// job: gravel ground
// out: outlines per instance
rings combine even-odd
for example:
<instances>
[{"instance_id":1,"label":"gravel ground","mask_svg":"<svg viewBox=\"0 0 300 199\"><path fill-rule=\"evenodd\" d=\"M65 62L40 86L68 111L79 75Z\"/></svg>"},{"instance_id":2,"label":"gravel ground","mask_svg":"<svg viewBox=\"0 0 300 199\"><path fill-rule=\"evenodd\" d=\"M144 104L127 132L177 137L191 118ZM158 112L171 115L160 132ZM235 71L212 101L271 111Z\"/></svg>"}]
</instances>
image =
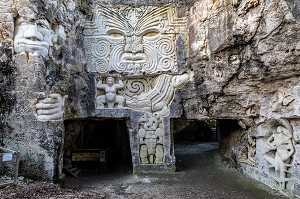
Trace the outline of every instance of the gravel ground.
<instances>
[{"instance_id":1,"label":"gravel ground","mask_svg":"<svg viewBox=\"0 0 300 199\"><path fill-rule=\"evenodd\" d=\"M66 188L62 189L53 184L40 182L31 182L22 184L15 187L8 187L0 190L0 198L6 199L17 198L39 198L86 198L91 199L95 198L134 199L191 199L199 198L224 199L243 199L247 198L260 199L266 198L267 199L285 198L273 190L256 181L254 181L232 169L222 167L219 158L217 149L217 143L205 143L207 144L180 145L176 145L177 172L170 174L132 175L129 167L123 167L118 170L104 173L82 173L79 178L66 177Z\"/></svg>"}]
</instances>

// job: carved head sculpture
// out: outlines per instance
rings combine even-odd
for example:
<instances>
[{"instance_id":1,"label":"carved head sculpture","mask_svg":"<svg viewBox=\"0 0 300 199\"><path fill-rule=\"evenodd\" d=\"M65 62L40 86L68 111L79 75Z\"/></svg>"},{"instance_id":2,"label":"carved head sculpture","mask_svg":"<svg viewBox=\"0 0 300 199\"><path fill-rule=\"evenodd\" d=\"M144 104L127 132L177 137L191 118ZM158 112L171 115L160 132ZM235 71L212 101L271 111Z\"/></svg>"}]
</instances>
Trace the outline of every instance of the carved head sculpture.
<instances>
[{"instance_id":1,"label":"carved head sculpture","mask_svg":"<svg viewBox=\"0 0 300 199\"><path fill-rule=\"evenodd\" d=\"M112 86L115 84L115 79L112 77L107 77L106 80L107 85Z\"/></svg>"},{"instance_id":2,"label":"carved head sculpture","mask_svg":"<svg viewBox=\"0 0 300 199\"><path fill-rule=\"evenodd\" d=\"M49 48L52 44L52 37L54 33L53 32L50 27L50 25L48 21L43 19L35 20L34 19L30 20L23 19L22 17L18 17L15 22L14 46L15 52L18 53L22 52L31 53L39 53L43 56L47 56Z\"/></svg>"},{"instance_id":3,"label":"carved head sculpture","mask_svg":"<svg viewBox=\"0 0 300 199\"><path fill-rule=\"evenodd\" d=\"M212 55L212 56L208 63L208 67L206 68L207 76L216 83L221 85L227 82L230 77L237 71L240 66L241 62L241 59L239 53L240 52L223 51Z\"/></svg>"},{"instance_id":4,"label":"carved head sculpture","mask_svg":"<svg viewBox=\"0 0 300 199\"><path fill-rule=\"evenodd\" d=\"M84 30L85 40L85 47L88 63L88 71L91 72L105 73L109 71L126 72L136 74L141 72L152 73L159 71L170 71L177 72L176 43L176 35L178 27L184 27L187 21L183 18L179 19L175 17L175 10L170 7L148 7L117 9L108 8L101 6L97 6L92 20L87 22Z\"/></svg>"}]
</instances>

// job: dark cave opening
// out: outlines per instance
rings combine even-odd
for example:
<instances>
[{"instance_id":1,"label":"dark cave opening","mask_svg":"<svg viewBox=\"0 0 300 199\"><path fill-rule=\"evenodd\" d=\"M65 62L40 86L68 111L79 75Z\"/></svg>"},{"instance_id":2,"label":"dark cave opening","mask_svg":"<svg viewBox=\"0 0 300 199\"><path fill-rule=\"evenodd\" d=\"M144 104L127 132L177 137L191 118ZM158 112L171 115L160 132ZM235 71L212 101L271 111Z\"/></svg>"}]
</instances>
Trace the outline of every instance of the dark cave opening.
<instances>
[{"instance_id":1,"label":"dark cave opening","mask_svg":"<svg viewBox=\"0 0 300 199\"><path fill-rule=\"evenodd\" d=\"M75 176L86 171L108 172L124 167L128 168L128 170L132 170L132 163L130 145L129 136L125 119L117 119L119 120L104 118L91 118L93 119L71 120L65 120L65 132L64 155L64 167L65 173Z\"/></svg>"}]
</instances>

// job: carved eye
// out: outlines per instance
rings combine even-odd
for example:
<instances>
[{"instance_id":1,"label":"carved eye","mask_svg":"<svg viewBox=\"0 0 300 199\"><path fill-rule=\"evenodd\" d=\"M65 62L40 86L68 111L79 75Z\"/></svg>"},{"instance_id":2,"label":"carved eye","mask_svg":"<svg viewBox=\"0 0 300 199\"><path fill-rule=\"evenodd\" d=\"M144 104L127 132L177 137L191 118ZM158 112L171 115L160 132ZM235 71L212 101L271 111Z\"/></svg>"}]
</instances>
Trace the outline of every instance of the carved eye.
<instances>
[{"instance_id":1,"label":"carved eye","mask_svg":"<svg viewBox=\"0 0 300 199\"><path fill-rule=\"evenodd\" d=\"M120 39L121 39L125 37L120 33L116 32L111 32L107 34L109 35L109 36L113 38Z\"/></svg>"},{"instance_id":2,"label":"carved eye","mask_svg":"<svg viewBox=\"0 0 300 199\"><path fill-rule=\"evenodd\" d=\"M159 32L152 31L147 33L143 36L147 38L152 38L158 36L159 34Z\"/></svg>"}]
</instances>

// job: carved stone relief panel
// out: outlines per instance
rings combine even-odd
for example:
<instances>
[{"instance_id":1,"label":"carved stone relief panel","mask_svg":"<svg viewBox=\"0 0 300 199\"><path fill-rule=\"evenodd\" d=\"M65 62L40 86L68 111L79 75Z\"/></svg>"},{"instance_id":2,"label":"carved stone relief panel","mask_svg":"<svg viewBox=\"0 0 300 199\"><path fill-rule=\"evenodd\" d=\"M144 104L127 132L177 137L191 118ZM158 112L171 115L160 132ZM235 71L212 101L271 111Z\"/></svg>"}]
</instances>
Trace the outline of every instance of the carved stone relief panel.
<instances>
[{"instance_id":1,"label":"carved stone relief panel","mask_svg":"<svg viewBox=\"0 0 300 199\"><path fill-rule=\"evenodd\" d=\"M154 113L159 111L161 116L165 116L169 114L169 106L174 98L175 90L181 86L185 83L191 78L191 74L185 73L181 75L170 75L164 74L157 77L154 87L147 92L142 93L139 95L135 95L131 98L126 100L126 107L132 108L132 109L150 112Z\"/></svg>"},{"instance_id":2,"label":"carved stone relief panel","mask_svg":"<svg viewBox=\"0 0 300 199\"><path fill-rule=\"evenodd\" d=\"M159 112L161 116L167 116L169 113L169 107L173 99L175 92L175 90L181 86L192 78L192 73L185 73L180 75L170 75L164 74L156 77L134 78L124 78L124 80L118 79L118 83L116 83L115 77L110 76L106 77L106 81L104 84L102 77L98 78L96 81L96 109L107 108L130 108L135 110L144 111L151 113Z\"/></svg>"},{"instance_id":3,"label":"carved stone relief panel","mask_svg":"<svg viewBox=\"0 0 300 199\"><path fill-rule=\"evenodd\" d=\"M256 166L257 162L256 157L256 138L252 137L248 135L247 140L247 147L244 153L242 154L240 159L238 160L242 163L245 163L250 165L252 166Z\"/></svg>"},{"instance_id":4,"label":"carved stone relief panel","mask_svg":"<svg viewBox=\"0 0 300 199\"><path fill-rule=\"evenodd\" d=\"M86 22L84 33L84 42L88 65L87 70L94 73L106 73L110 71L125 72L129 74L141 74L146 73L151 74L160 71L178 72L176 52L176 35L186 27L186 18L176 18L175 8L169 7L154 7L150 6L137 8L129 7L115 9L102 6L97 6L94 10L94 14L91 20Z\"/></svg>"},{"instance_id":5,"label":"carved stone relief panel","mask_svg":"<svg viewBox=\"0 0 300 199\"><path fill-rule=\"evenodd\" d=\"M129 99L133 97L149 91L153 88L157 78L155 77L144 77L140 78L128 78L123 80L124 84L124 90L120 90L119 92L127 99Z\"/></svg>"},{"instance_id":6,"label":"carved stone relief panel","mask_svg":"<svg viewBox=\"0 0 300 199\"><path fill-rule=\"evenodd\" d=\"M163 147L164 135L164 128L162 122L162 118L156 117L149 113L145 113L140 119L139 122L138 133L139 143L139 147L140 163L143 164L163 164L164 151Z\"/></svg>"},{"instance_id":7,"label":"carved stone relief panel","mask_svg":"<svg viewBox=\"0 0 300 199\"><path fill-rule=\"evenodd\" d=\"M292 128L288 122L284 120L281 120L286 122L275 124L274 128L270 129L269 135L267 136L265 158L274 170L273 176L274 180L278 183L278 188L282 190L282 189L286 189L286 183L290 180L291 176L290 177L289 169L292 165L291 164L293 156L295 151L294 142L292 134Z\"/></svg>"},{"instance_id":8,"label":"carved stone relief panel","mask_svg":"<svg viewBox=\"0 0 300 199\"><path fill-rule=\"evenodd\" d=\"M35 104L37 119L41 121L60 120L61 120L64 112L64 106L65 100L67 97L67 95L64 95L60 93L51 93L45 97L38 99L36 105Z\"/></svg>"}]
</instances>

